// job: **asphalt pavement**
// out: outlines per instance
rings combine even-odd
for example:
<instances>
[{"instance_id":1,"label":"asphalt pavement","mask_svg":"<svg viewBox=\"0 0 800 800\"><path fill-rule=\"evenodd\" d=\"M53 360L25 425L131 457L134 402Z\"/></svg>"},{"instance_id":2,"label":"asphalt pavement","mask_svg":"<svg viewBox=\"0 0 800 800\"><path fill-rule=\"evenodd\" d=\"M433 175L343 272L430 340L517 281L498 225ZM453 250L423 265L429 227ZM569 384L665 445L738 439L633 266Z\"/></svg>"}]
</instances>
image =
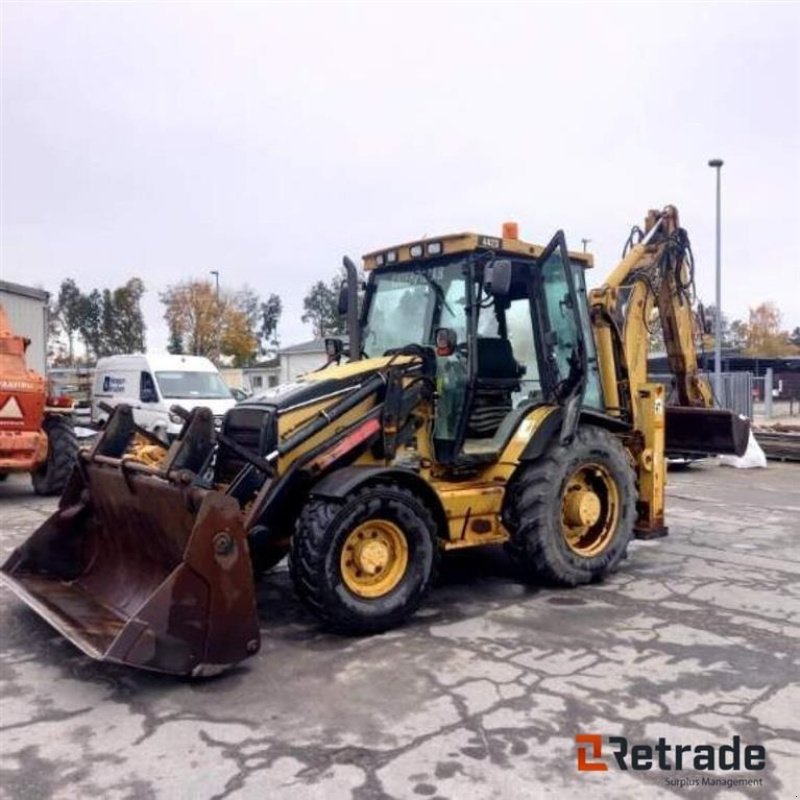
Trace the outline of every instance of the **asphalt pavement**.
<instances>
[{"instance_id":1,"label":"asphalt pavement","mask_svg":"<svg viewBox=\"0 0 800 800\"><path fill-rule=\"evenodd\" d=\"M800 786L800 464L771 464L768 470L736 470L709 463L668 475L668 538L634 543L621 569L603 584L572 590L550 590L525 585L500 550L464 552L447 557L441 580L425 607L403 628L364 640L327 635L295 599L284 567L271 572L258 587L263 644L258 656L215 680L180 680L90 661L5 589L0 589L0 793L7 798L349 798L577 798L722 797L797 798ZM55 508L55 500L34 497L23 477L0 483L0 548L3 558ZM625 737L628 744L687 746L690 767L638 769L620 769L611 737ZM691 759L697 745L731 745L736 736L740 745L766 748L763 770L695 770ZM586 760L607 766L579 772L575 736L601 736L599 758L584 744Z\"/></svg>"}]
</instances>

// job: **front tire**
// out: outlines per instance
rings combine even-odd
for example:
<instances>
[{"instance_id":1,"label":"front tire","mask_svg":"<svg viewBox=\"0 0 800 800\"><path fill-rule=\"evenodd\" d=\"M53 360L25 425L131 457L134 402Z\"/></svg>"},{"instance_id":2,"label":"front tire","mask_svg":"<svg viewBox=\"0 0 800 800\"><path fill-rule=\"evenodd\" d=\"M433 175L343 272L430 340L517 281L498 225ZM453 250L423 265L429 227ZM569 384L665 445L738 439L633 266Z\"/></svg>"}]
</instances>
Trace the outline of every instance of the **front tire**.
<instances>
[{"instance_id":1,"label":"front tire","mask_svg":"<svg viewBox=\"0 0 800 800\"><path fill-rule=\"evenodd\" d=\"M289 559L290 570L297 594L308 608L330 628L350 635L378 633L397 626L414 613L430 590L439 556L436 526L431 511L409 491L395 484L386 483L360 488L338 501L325 498L312 498L302 510L291 544Z\"/></svg>"},{"instance_id":2,"label":"front tire","mask_svg":"<svg viewBox=\"0 0 800 800\"><path fill-rule=\"evenodd\" d=\"M42 426L48 438L48 452L46 462L31 473L32 482L35 493L42 496L61 494L71 474L77 459L79 447L77 438L71 420L66 416L54 415L45 418Z\"/></svg>"},{"instance_id":3,"label":"front tire","mask_svg":"<svg viewBox=\"0 0 800 800\"><path fill-rule=\"evenodd\" d=\"M539 583L558 586L574 586L600 580L613 570L624 557L633 532L636 495L635 476L626 453L619 440L607 431L593 426L580 427L573 441L565 447L555 440L539 461L522 468L513 485L507 519L512 530L509 551L526 576Z\"/></svg>"}]
</instances>

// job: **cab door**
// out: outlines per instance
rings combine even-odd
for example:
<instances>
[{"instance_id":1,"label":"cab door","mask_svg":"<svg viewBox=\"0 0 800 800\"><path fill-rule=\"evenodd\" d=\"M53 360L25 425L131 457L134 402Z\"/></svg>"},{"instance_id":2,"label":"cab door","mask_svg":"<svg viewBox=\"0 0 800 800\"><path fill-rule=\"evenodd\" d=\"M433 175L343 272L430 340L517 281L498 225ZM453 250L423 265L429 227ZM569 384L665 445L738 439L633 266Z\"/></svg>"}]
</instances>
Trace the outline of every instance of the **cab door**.
<instances>
[{"instance_id":1,"label":"cab door","mask_svg":"<svg viewBox=\"0 0 800 800\"><path fill-rule=\"evenodd\" d=\"M540 354L543 389L546 397L553 402L564 402L568 397L583 396L586 379L586 351L580 313L580 306L563 231L558 231L535 264L531 282L531 298L539 331Z\"/></svg>"}]
</instances>

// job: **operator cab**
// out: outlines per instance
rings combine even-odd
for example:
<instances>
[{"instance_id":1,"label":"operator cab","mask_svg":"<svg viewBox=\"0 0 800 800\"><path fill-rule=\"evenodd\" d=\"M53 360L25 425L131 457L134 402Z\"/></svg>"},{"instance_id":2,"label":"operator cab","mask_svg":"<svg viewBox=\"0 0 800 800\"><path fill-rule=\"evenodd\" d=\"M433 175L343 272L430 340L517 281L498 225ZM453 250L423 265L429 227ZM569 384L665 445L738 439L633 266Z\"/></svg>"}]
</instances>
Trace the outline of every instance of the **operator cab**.
<instances>
[{"instance_id":1,"label":"operator cab","mask_svg":"<svg viewBox=\"0 0 800 800\"><path fill-rule=\"evenodd\" d=\"M361 321L362 357L378 357L413 344L432 347L436 352L436 387L438 396L434 434L437 460L445 464L464 465L491 463L497 457L523 417L537 405L562 405L571 400L573 405L603 409L598 370L587 310L584 269L591 265L591 255L569 253L561 232L544 248L522 242L514 235L498 238L465 233L406 245L365 255L364 264L369 276Z\"/></svg>"}]
</instances>

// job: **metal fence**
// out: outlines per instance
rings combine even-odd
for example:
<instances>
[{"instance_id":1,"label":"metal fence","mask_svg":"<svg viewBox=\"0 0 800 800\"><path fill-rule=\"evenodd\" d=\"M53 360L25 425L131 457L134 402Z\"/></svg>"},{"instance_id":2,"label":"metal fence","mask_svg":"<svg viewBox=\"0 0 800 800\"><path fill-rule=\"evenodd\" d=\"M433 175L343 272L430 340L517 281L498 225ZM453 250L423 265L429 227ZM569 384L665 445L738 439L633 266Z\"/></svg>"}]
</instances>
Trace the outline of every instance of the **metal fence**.
<instances>
[{"instance_id":1,"label":"metal fence","mask_svg":"<svg viewBox=\"0 0 800 800\"><path fill-rule=\"evenodd\" d=\"M721 374L721 389L720 396L716 398L717 407L728 409L752 419L753 415L753 399L754 378L751 372L726 372ZM673 384L673 376L669 374L651 374L648 379L664 384L668 389L668 397L670 397ZM714 384L714 374L703 373L713 390Z\"/></svg>"},{"instance_id":2,"label":"metal fence","mask_svg":"<svg viewBox=\"0 0 800 800\"><path fill-rule=\"evenodd\" d=\"M722 408L726 408L743 415L750 419L753 419L753 374L749 372L729 372L721 374L721 396L717 398L717 405ZM707 375L710 385L714 386L714 375Z\"/></svg>"}]
</instances>

